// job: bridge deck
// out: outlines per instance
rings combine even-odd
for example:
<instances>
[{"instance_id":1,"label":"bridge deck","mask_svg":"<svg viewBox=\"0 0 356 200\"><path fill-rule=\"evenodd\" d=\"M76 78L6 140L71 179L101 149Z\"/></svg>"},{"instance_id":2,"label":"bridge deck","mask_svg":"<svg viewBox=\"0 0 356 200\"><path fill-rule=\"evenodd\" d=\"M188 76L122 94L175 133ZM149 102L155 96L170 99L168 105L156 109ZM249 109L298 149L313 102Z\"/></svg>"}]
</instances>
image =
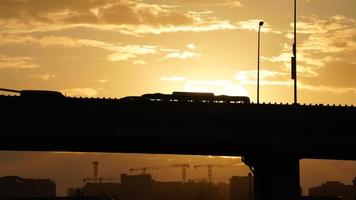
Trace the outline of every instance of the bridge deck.
<instances>
[{"instance_id":1,"label":"bridge deck","mask_svg":"<svg viewBox=\"0 0 356 200\"><path fill-rule=\"evenodd\" d=\"M35 101L18 97L0 96L0 116L2 120L0 150L31 150L64 151L128 152L185 154L208 155L292 155L301 158L349 159L356 160L356 108L348 106L289 105L223 104L200 103L120 101L115 99L66 98L54 101Z\"/></svg>"}]
</instances>

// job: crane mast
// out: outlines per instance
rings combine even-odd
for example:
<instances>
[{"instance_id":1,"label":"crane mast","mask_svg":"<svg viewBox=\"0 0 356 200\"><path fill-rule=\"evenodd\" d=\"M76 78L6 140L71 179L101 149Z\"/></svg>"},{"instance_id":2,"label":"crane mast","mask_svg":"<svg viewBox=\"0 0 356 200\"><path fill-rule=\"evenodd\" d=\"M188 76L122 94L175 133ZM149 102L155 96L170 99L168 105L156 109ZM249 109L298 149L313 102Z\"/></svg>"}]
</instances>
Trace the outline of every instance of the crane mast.
<instances>
[{"instance_id":1,"label":"crane mast","mask_svg":"<svg viewBox=\"0 0 356 200\"><path fill-rule=\"evenodd\" d=\"M132 173L135 171L141 171L141 174L146 174L146 171L149 170L157 170L160 168L158 167L142 167L140 168L131 168L128 170Z\"/></svg>"},{"instance_id":2,"label":"crane mast","mask_svg":"<svg viewBox=\"0 0 356 200\"><path fill-rule=\"evenodd\" d=\"M93 166L93 179L95 183L98 183L98 172L99 174L98 168L99 162L98 161L94 161L92 162Z\"/></svg>"},{"instance_id":3,"label":"crane mast","mask_svg":"<svg viewBox=\"0 0 356 200\"><path fill-rule=\"evenodd\" d=\"M211 164L199 165L195 165L194 168L197 169L201 167L207 167L208 173L208 182L211 183L212 183L212 168L215 167L239 167L243 165L244 164L240 163L238 164L231 165L217 164Z\"/></svg>"},{"instance_id":4,"label":"crane mast","mask_svg":"<svg viewBox=\"0 0 356 200\"><path fill-rule=\"evenodd\" d=\"M98 167L99 163L98 161L94 161L92 162L93 168L93 177L91 178L86 178L82 179L84 183L88 181L94 181L92 182L97 183L99 182L99 178L98 177L99 171Z\"/></svg>"},{"instance_id":5,"label":"crane mast","mask_svg":"<svg viewBox=\"0 0 356 200\"><path fill-rule=\"evenodd\" d=\"M190 166L189 164L183 163L181 164L174 164L170 166L173 167L180 167L182 170L182 182L184 183L186 182L187 168L191 167Z\"/></svg>"}]
</instances>

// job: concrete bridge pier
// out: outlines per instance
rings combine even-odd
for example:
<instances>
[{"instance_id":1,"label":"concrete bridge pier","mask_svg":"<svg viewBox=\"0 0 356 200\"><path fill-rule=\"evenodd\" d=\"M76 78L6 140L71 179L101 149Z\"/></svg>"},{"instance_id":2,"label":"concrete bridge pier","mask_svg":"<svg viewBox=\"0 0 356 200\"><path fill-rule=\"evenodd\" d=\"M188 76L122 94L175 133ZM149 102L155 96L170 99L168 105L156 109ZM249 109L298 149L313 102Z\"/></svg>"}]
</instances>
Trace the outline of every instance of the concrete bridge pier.
<instances>
[{"instance_id":1,"label":"concrete bridge pier","mask_svg":"<svg viewBox=\"0 0 356 200\"><path fill-rule=\"evenodd\" d=\"M250 167L253 172L254 176L254 200L299 200L301 194L300 189L300 185L299 158L293 156L289 157L285 156L280 156L278 157L271 155L271 157L261 156L262 157L251 156L247 156L243 157L243 162Z\"/></svg>"}]
</instances>

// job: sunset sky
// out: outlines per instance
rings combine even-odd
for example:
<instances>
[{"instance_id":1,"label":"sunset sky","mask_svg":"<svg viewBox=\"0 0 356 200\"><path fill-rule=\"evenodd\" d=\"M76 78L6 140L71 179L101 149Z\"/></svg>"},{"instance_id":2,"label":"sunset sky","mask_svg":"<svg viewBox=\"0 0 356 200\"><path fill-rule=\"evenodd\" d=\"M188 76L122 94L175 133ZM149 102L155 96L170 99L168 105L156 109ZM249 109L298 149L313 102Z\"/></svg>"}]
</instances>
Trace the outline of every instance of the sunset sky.
<instances>
[{"instance_id":1,"label":"sunset sky","mask_svg":"<svg viewBox=\"0 0 356 200\"><path fill-rule=\"evenodd\" d=\"M279 0L267 1L251 0L87 0L0 0L0 87L23 89L41 89L58 90L70 96L79 96L120 97L155 92L170 93L174 91L209 91L218 94L245 95L256 101L257 31L259 20L264 20L265 24L262 28L261 69L261 101L272 102L293 102L293 87L290 77L290 63L292 38L293 1ZM355 14L356 0L298 0L298 77L299 103L356 104L356 12Z\"/></svg>"},{"instance_id":2,"label":"sunset sky","mask_svg":"<svg viewBox=\"0 0 356 200\"><path fill-rule=\"evenodd\" d=\"M239 95L249 96L255 103L256 99L257 38L258 21L263 20L266 24L262 27L261 42L261 102L293 102L293 83L290 77L290 63L292 39L293 0L107 0L0 0L0 88L58 90L69 96L110 97L121 97L155 92L168 93L175 91L191 91L212 92L216 94ZM356 105L356 0L298 0L298 91L299 103L350 104ZM103 164L104 175L118 175L129 167L152 165L152 160L157 159L159 164L182 162L194 159L190 156L164 157L157 155L106 154L101 156L93 154L16 153L0 152L0 176L17 174L27 177L55 178L59 184L59 192L63 194L68 183L79 186L82 178L91 174L91 160L100 158ZM350 185L352 177L356 175L356 162L338 161L306 161L302 168L308 171L302 177L302 183L308 186L318 184L329 179L346 181ZM179 169L171 169L156 175L162 180L179 180ZM236 159L227 158L195 157L195 163L206 163L215 158L220 163L234 163ZM238 170L228 169L229 175L247 175L247 167ZM201 174L197 173L196 178L204 176L206 171L202 170ZM227 178L221 170L216 176ZM68 172L75 172L76 176L64 176Z\"/></svg>"}]
</instances>

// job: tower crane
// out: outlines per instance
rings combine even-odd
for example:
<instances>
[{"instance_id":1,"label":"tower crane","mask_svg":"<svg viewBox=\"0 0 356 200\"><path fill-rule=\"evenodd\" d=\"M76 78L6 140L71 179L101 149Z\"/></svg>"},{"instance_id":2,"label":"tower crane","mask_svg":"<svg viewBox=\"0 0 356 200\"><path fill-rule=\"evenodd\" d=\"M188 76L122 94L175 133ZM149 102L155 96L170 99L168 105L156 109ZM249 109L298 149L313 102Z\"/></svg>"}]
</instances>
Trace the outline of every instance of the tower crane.
<instances>
[{"instance_id":1,"label":"tower crane","mask_svg":"<svg viewBox=\"0 0 356 200\"><path fill-rule=\"evenodd\" d=\"M174 164L170 166L173 167L178 167L182 168L182 182L185 183L186 181L186 172L188 167L189 169L190 165L185 163L180 163L182 164Z\"/></svg>"},{"instance_id":2,"label":"tower crane","mask_svg":"<svg viewBox=\"0 0 356 200\"><path fill-rule=\"evenodd\" d=\"M100 183L104 181L102 180L107 180L111 181L116 179L120 179L116 177L99 177L99 163L98 161L94 161L92 162L93 168L93 177L91 178L86 178L82 179L83 183L85 183L89 181L93 181L95 183Z\"/></svg>"},{"instance_id":3,"label":"tower crane","mask_svg":"<svg viewBox=\"0 0 356 200\"><path fill-rule=\"evenodd\" d=\"M208 171L208 180L210 184L212 181L212 168L215 167L239 167L244 165L242 163L238 163L238 164L231 165L219 164L210 164L198 165L194 165L194 168L197 169L203 167L207 167Z\"/></svg>"},{"instance_id":4,"label":"tower crane","mask_svg":"<svg viewBox=\"0 0 356 200\"><path fill-rule=\"evenodd\" d=\"M128 170L132 173L135 171L141 171L141 174L145 174L147 170L157 170L160 168L158 167L143 167L139 168L131 168Z\"/></svg>"},{"instance_id":5,"label":"tower crane","mask_svg":"<svg viewBox=\"0 0 356 200\"><path fill-rule=\"evenodd\" d=\"M84 183L88 181L93 181L94 183L98 183L99 181L98 177L99 171L98 167L99 163L98 161L94 161L92 162L93 168L93 177L91 178L84 178L83 181Z\"/></svg>"}]
</instances>

